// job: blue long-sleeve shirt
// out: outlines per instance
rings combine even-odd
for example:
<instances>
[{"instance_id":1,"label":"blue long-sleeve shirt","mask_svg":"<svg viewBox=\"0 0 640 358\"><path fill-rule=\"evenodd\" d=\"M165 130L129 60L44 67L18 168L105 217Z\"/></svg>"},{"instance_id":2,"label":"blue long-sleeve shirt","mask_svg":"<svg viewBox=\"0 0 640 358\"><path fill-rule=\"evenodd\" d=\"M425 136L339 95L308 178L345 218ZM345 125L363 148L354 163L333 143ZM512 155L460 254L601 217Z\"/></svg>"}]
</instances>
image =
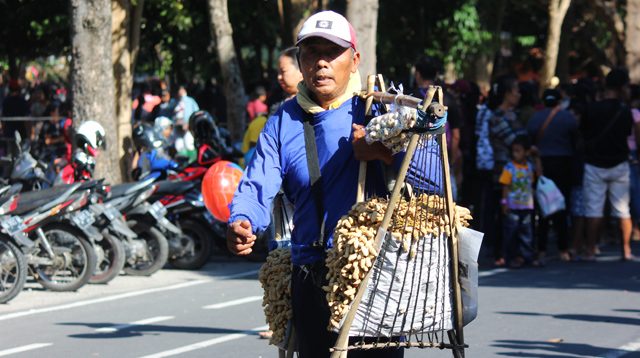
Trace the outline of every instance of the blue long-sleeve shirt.
<instances>
[{"instance_id":1,"label":"blue long-sleeve shirt","mask_svg":"<svg viewBox=\"0 0 640 358\"><path fill-rule=\"evenodd\" d=\"M308 116L295 100L289 100L268 120L258 140L254 158L247 168L232 201L230 223L239 219L249 219L255 232L263 231L268 225L270 220L271 202L282 186L286 195L292 202L295 208L293 219L294 227L292 234L292 261L295 266L312 263L324 257L322 249L311 245L318 240L321 225L317 214L314 195L311 191L304 138L303 120ZM340 217L348 212L355 202L358 178L359 162L354 158L352 144L352 124L362 124L364 120L365 102L357 97L353 97L336 109L324 111L313 115L312 122L315 132L322 183L322 205L325 224L325 239L328 247L332 247L333 231ZM385 195L386 191L379 162L369 162L366 189L369 194ZM438 166L440 160L432 160Z\"/></svg>"}]
</instances>

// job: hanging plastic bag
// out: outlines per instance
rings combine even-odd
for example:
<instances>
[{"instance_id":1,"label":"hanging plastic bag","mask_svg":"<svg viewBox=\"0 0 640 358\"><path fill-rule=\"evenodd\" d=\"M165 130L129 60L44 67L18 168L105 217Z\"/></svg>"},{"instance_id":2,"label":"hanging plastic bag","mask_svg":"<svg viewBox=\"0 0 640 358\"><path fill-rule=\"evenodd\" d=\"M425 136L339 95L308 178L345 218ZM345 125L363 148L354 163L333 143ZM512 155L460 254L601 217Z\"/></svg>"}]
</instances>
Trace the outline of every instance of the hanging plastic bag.
<instances>
[{"instance_id":1,"label":"hanging plastic bag","mask_svg":"<svg viewBox=\"0 0 640 358\"><path fill-rule=\"evenodd\" d=\"M367 126L365 138L368 144L379 141L395 153L405 150L410 136L402 131L413 127L415 124L416 110L414 109L402 106L395 106L392 111L376 117L371 120Z\"/></svg>"},{"instance_id":2,"label":"hanging plastic bag","mask_svg":"<svg viewBox=\"0 0 640 358\"><path fill-rule=\"evenodd\" d=\"M566 208L565 199L563 195L554 182L547 177L541 176L538 180L536 188L536 199L543 217L547 217Z\"/></svg>"},{"instance_id":3,"label":"hanging plastic bag","mask_svg":"<svg viewBox=\"0 0 640 358\"><path fill-rule=\"evenodd\" d=\"M477 261L484 234L480 232L464 227L459 227L459 248L460 252L459 267L459 278L463 307L463 320L465 326L477 317L478 304L478 265Z\"/></svg>"}]
</instances>

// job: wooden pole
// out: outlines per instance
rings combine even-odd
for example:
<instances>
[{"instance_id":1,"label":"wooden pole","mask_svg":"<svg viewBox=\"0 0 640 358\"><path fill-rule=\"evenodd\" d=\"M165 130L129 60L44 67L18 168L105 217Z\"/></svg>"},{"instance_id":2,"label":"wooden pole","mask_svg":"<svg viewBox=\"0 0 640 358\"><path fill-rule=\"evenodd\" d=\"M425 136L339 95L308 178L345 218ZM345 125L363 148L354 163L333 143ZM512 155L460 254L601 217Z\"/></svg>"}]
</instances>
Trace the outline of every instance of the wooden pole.
<instances>
[{"instance_id":1,"label":"wooden pole","mask_svg":"<svg viewBox=\"0 0 640 358\"><path fill-rule=\"evenodd\" d=\"M451 225L451 236L449 240L451 256L451 264L450 269L451 279L451 283L453 290L454 316L454 326L457 333L454 335L455 341L450 342L454 345L453 351L454 357L464 357L464 348L459 348L454 346L462 346L464 343L463 328L463 309L460 284L459 279L459 268L458 235L457 228L454 224L455 206L452 196L452 192L446 135L446 131L442 133L438 135L438 139L441 149L441 163L444 173L444 190L446 201L447 210L449 217L449 225ZM441 104L443 100L443 95L442 88L438 88L438 94Z\"/></svg>"},{"instance_id":2,"label":"wooden pole","mask_svg":"<svg viewBox=\"0 0 640 358\"><path fill-rule=\"evenodd\" d=\"M364 192L366 180L366 173L367 165L366 161L361 161L359 165L359 170L356 203L364 201ZM373 93L375 84L376 76L374 75L368 75L367 80L367 94ZM371 111L374 98L370 96L366 100L366 104L365 115L367 116L371 115Z\"/></svg>"}]
</instances>

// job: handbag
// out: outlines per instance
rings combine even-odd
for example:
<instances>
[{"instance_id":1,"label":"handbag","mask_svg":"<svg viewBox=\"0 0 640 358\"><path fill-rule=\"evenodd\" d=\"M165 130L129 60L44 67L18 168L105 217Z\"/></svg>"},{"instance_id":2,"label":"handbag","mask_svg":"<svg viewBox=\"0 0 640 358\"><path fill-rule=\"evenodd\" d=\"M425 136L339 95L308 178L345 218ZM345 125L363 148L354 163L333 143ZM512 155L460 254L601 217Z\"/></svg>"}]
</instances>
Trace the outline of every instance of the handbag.
<instances>
[{"instance_id":1,"label":"handbag","mask_svg":"<svg viewBox=\"0 0 640 358\"><path fill-rule=\"evenodd\" d=\"M547 217L561 210L565 210L566 206L565 199L562 193L553 181L545 176L541 176L538 180L536 187L536 199L541 213L543 217Z\"/></svg>"},{"instance_id":2,"label":"handbag","mask_svg":"<svg viewBox=\"0 0 640 358\"><path fill-rule=\"evenodd\" d=\"M560 106L555 106L550 112L548 116L539 130L536 137L536 144L539 144L540 141L543 137L543 135L546 129L556 115L560 110Z\"/></svg>"}]
</instances>

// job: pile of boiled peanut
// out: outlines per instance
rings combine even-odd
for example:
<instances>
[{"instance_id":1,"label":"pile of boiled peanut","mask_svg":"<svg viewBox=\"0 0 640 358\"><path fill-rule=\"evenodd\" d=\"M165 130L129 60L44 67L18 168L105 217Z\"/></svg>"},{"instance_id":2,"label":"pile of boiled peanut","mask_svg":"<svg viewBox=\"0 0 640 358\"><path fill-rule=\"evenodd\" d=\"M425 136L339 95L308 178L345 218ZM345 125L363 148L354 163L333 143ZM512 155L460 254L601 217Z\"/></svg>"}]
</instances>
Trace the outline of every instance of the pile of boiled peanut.
<instances>
[{"instance_id":1,"label":"pile of boiled peanut","mask_svg":"<svg viewBox=\"0 0 640 358\"><path fill-rule=\"evenodd\" d=\"M342 318L347 312L361 281L372 266L378 254L377 249L373 247L375 236L387 208L387 200L379 198L372 198L367 201L355 204L349 212L338 221L334 234L333 247L328 251L326 260L328 284L324 288L331 314L328 330L338 329ZM429 234L438 235L443 233L450 234L451 227L446 210L445 199L436 195L422 194L407 201L402 199L395 212L388 230L395 239L402 243L403 250L409 253L409 259L415 257L419 240ZM468 209L456 206L455 221L463 226L469 226L469 222L472 218Z\"/></svg>"},{"instance_id":2,"label":"pile of boiled peanut","mask_svg":"<svg viewBox=\"0 0 640 358\"><path fill-rule=\"evenodd\" d=\"M264 290L263 301L263 308L269 328L273 333L270 339L270 343L276 345L284 341L288 321L292 318L291 299L291 252L289 248L280 248L270 252L265 262L259 272L259 280Z\"/></svg>"}]
</instances>

